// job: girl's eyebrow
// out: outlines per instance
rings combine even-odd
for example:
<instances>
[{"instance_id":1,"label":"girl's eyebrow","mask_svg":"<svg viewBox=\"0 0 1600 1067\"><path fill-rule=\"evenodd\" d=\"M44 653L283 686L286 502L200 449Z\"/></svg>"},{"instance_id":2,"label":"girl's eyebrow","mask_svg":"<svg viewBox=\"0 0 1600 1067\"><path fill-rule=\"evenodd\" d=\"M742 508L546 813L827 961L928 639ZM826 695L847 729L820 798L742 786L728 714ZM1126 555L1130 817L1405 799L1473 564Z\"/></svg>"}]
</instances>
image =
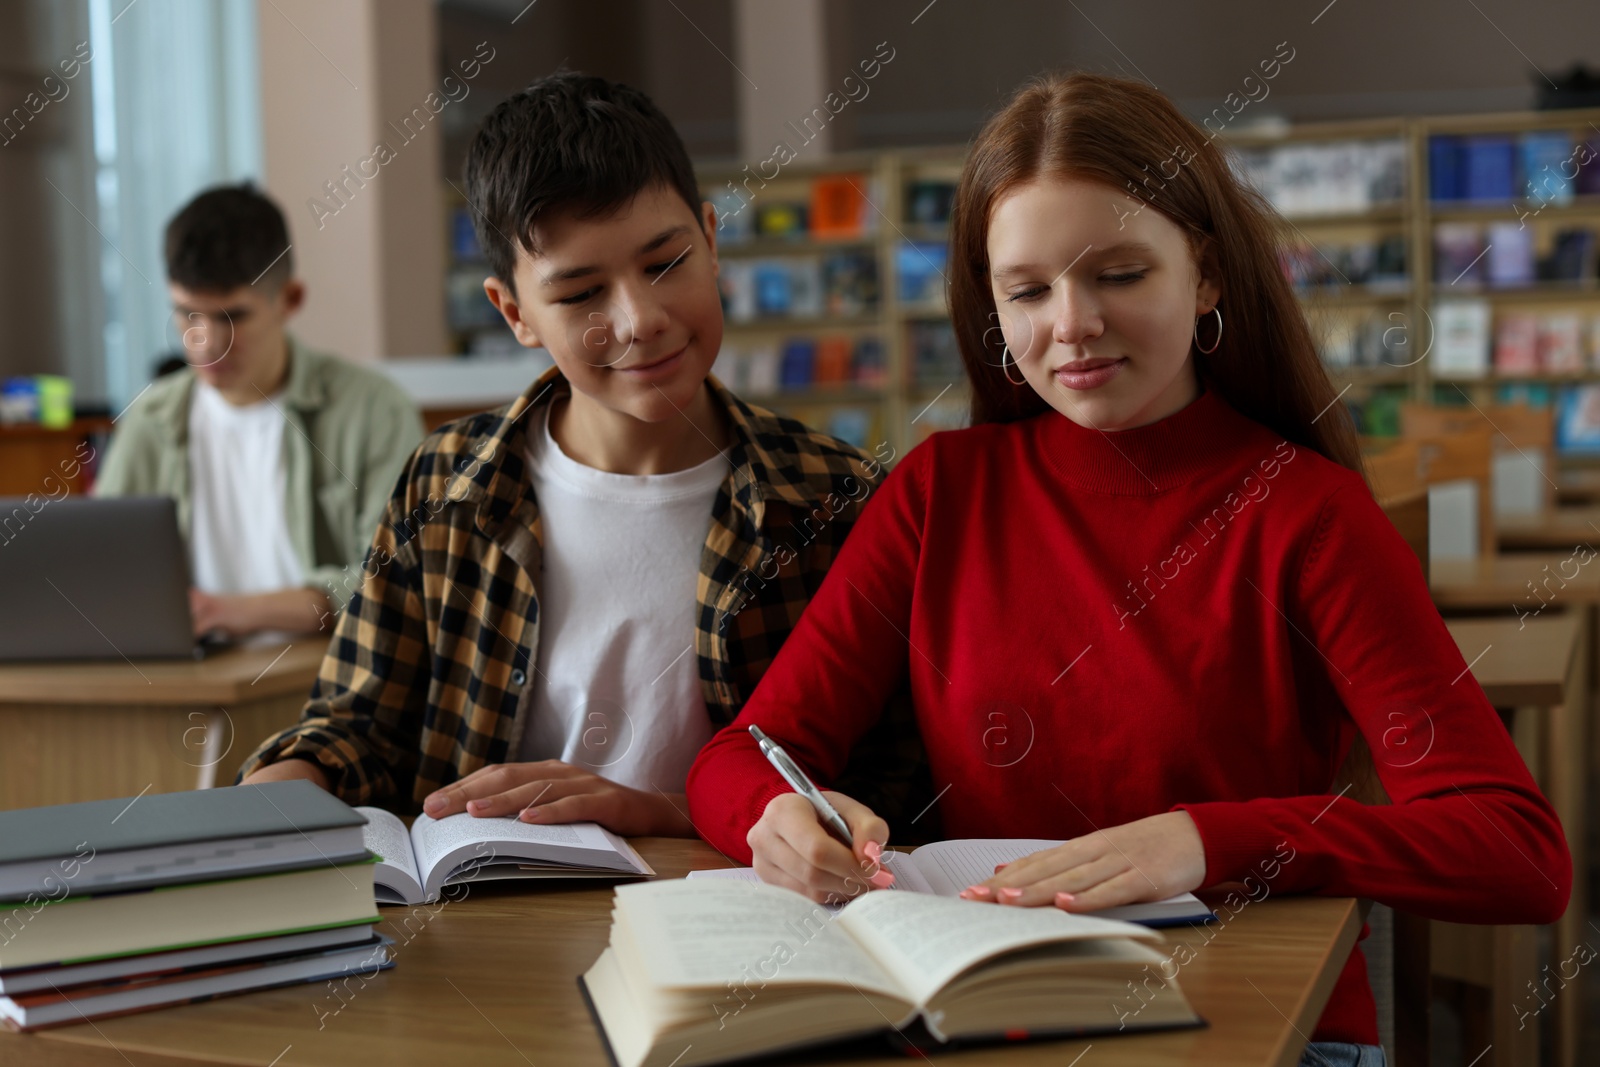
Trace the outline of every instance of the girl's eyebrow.
<instances>
[{"instance_id":1,"label":"girl's eyebrow","mask_svg":"<svg viewBox=\"0 0 1600 1067\"><path fill-rule=\"evenodd\" d=\"M1154 247L1145 242L1125 241L1112 245L1085 251L1095 257L1101 258L1116 254L1150 255L1155 252ZM1042 273L1047 269L1035 264L1023 263L1008 265L993 272L992 277L997 280L1018 274Z\"/></svg>"}]
</instances>

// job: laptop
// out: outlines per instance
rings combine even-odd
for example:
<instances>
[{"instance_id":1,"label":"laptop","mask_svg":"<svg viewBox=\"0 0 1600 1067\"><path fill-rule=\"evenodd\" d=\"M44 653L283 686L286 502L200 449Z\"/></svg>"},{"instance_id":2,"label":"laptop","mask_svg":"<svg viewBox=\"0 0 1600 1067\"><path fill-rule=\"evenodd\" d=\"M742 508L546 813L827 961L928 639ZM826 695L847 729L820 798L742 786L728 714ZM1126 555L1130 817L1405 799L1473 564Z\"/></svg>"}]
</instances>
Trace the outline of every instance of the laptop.
<instances>
[{"instance_id":1,"label":"laptop","mask_svg":"<svg viewBox=\"0 0 1600 1067\"><path fill-rule=\"evenodd\" d=\"M83 659L199 658L188 601L190 581L186 551L178 525L175 501L164 497L89 498L74 496L47 499L36 494L26 498L0 498L0 656L0 661Z\"/></svg>"}]
</instances>

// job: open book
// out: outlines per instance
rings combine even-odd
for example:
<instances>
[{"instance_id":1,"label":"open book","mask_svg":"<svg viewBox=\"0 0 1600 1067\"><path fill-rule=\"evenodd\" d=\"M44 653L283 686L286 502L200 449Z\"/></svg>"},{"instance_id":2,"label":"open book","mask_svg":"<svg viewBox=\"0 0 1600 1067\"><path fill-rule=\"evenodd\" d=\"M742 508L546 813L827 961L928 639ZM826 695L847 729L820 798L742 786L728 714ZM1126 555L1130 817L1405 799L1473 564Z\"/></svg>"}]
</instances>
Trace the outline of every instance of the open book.
<instances>
[{"instance_id":1,"label":"open book","mask_svg":"<svg viewBox=\"0 0 1600 1067\"><path fill-rule=\"evenodd\" d=\"M606 878L655 877L655 872L624 839L593 823L533 825L510 817L481 817L460 813L437 820L419 813L409 831L401 819L388 811L371 807L355 808L368 819L363 831L365 847L380 857L375 874L375 895L377 904L415 904L436 902L445 886L480 880L523 878Z\"/></svg>"},{"instance_id":2,"label":"open book","mask_svg":"<svg viewBox=\"0 0 1600 1067\"><path fill-rule=\"evenodd\" d=\"M1146 927L1043 908L1013 908L915 893L871 892L855 899L836 914L785 888L741 881L680 879L621 886L616 889L609 945L580 981L618 1067L694 1067L866 1035L896 1033L918 1023L935 1042L966 1042L1203 1025L1173 979L1141 984L1141 1010L1118 1010L1131 982L1160 971L1162 934Z\"/></svg>"},{"instance_id":3,"label":"open book","mask_svg":"<svg viewBox=\"0 0 1600 1067\"><path fill-rule=\"evenodd\" d=\"M957 839L925 844L910 853L884 851L882 865L896 876L892 889L957 898L963 888L992 878L995 866L1063 843L1058 840L1034 839ZM1121 920L1156 927L1211 921L1216 917L1193 893L1183 893L1162 900L1114 907L1093 913L1097 917ZM690 872L689 878L717 877L759 882L754 868L724 868Z\"/></svg>"}]
</instances>

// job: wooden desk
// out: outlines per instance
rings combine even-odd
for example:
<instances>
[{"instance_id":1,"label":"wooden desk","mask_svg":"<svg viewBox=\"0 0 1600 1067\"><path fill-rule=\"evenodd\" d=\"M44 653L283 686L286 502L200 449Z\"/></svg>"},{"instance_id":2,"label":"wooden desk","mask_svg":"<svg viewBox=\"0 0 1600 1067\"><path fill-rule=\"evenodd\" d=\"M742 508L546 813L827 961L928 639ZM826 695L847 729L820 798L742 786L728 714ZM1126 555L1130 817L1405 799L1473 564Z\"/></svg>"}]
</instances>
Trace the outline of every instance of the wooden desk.
<instances>
[{"instance_id":1,"label":"wooden desk","mask_svg":"<svg viewBox=\"0 0 1600 1067\"><path fill-rule=\"evenodd\" d=\"M1582 563L1583 557L1570 551L1500 553L1468 560L1456 559L1433 561L1429 572L1430 588L1435 604L1442 610L1493 610L1546 615L1565 607L1584 607L1600 604L1600 553Z\"/></svg>"},{"instance_id":2,"label":"wooden desk","mask_svg":"<svg viewBox=\"0 0 1600 1067\"><path fill-rule=\"evenodd\" d=\"M1560 818L1575 861L1572 896L1566 913L1553 927L1558 960L1584 939L1587 900L1586 827L1586 764L1588 723L1588 612L1546 612L1539 616L1447 620L1447 627L1491 703L1510 716L1509 730L1527 765ZM1433 973L1492 990L1488 1005L1490 1032L1480 1037L1494 1044L1495 1064L1538 1063L1538 1026L1517 1026L1516 1010L1529 981L1537 979L1537 929L1532 927L1485 927L1434 923ZM1577 990L1572 998L1556 998L1552 1014L1557 1064L1573 1064L1585 998Z\"/></svg>"},{"instance_id":3,"label":"wooden desk","mask_svg":"<svg viewBox=\"0 0 1600 1067\"><path fill-rule=\"evenodd\" d=\"M386 908L382 929L396 940L396 967L336 997L328 983L304 984L25 1035L0 1032L0 1060L46 1067L180 1067L208 1064L346 1067L351 1064L416 1065L471 1063L478 1067L604 1067L606 1054L575 982L605 947L610 927L611 886L535 887L486 883L472 887L463 899L426 908ZM1175 1033L1109 1036L990 1049L959 1055L961 1062L1065 1066L1092 1044L1088 1065L1158 1067L1197 1064L1293 1066L1361 929L1358 903L1350 898L1269 897L1244 905L1207 943L1204 928L1166 930L1171 946L1187 938L1196 957L1179 971L1178 980L1209 1028ZM633 843L663 877L679 877L692 869L728 865L725 859L700 840L644 838ZM903 1055L829 1059L838 1064L905 1063Z\"/></svg>"},{"instance_id":4,"label":"wooden desk","mask_svg":"<svg viewBox=\"0 0 1600 1067\"><path fill-rule=\"evenodd\" d=\"M0 810L231 784L235 771L260 740L297 720L326 648L327 638L315 637L294 642L225 650L202 661L168 660L0 664Z\"/></svg>"},{"instance_id":5,"label":"wooden desk","mask_svg":"<svg viewBox=\"0 0 1600 1067\"><path fill-rule=\"evenodd\" d=\"M1569 553L1578 545L1586 544L1592 547L1600 544L1600 507L1558 507L1541 514L1498 516L1496 522L1496 534L1501 551L1557 551Z\"/></svg>"},{"instance_id":6,"label":"wooden desk","mask_svg":"<svg viewBox=\"0 0 1600 1067\"><path fill-rule=\"evenodd\" d=\"M1556 474L1556 502L1561 505L1591 505L1600 504L1600 468L1590 467L1565 469Z\"/></svg>"}]
</instances>

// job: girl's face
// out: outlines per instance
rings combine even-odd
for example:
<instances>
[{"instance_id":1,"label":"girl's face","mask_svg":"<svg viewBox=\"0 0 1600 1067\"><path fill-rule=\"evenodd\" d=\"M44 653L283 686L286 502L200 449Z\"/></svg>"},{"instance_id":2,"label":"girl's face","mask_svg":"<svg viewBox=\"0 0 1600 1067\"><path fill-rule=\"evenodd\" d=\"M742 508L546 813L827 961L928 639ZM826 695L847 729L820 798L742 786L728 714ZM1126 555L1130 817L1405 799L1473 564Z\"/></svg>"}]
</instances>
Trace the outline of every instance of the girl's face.
<instances>
[{"instance_id":1,"label":"girl's face","mask_svg":"<svg viewBox=\"0 0 1600 1067\"><path fill-rule=\"evenodd\" d=\"M1221 293L1213 272L1201 272L1179 227L1158 211L1102 183L1079 179L1042 178L1014 188L997 201L990 214L987 245L997 322L1010 353L1004 372L1021 378L1053 408L1087 429L1120 430L1155 422L1183 408L1199 394L1191 350L1197 317L1210 311ZM1216 326L1212 315L1200 332L1209 347Z\"/></svg>"}]
</instances>

